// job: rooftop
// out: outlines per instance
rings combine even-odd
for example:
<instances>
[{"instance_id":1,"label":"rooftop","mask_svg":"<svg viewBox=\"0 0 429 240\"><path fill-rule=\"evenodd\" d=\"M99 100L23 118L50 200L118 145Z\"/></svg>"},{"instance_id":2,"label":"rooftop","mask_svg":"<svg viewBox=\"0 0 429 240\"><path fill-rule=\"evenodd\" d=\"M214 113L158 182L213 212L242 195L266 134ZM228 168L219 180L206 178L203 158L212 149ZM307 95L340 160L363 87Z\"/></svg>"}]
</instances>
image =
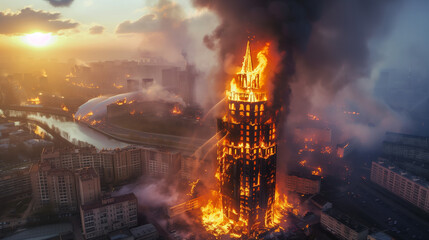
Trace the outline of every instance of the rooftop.
<instances>
[{"instance_id":1,"label":"rooftop","mask_svg":"<svg viewBox=\"0 0 429 240\"><path fill-rule=\"evenodd\" d=\"M379 160L375 162L383 167L388 169L393 172L402 176L403 177L408 179L425 188L429 188L429 182L417 176L412 175L407 171L398 167L394 164L386 159L382 158L379 158Z\"/></svg>"},{"instance_id":2,"label":"rooftop","mask_svg":"<svg viewBox=\"0 0 429 240\"><path fill-rule=\"evenodd\" d=\"M103 207L104 206L129 201L133 201L133 200L137 201L137 199L133 192L128 194L112 197L110 196L106 197L99 201L95 203L83 205L81 207L83 211L86 211Z\"/></svg>"},{"instance_id":3,"label":"rooftop","mask_svg":"<svg viewBox=\"0 0 429 240\"><path fill-rule=\"evenodd\" d=\"M150 234L151 234L158 231L157 230L154 225L150 224L147 224L143 225L130 229L131 232L134 237L137 238Z\"/></svg>"},{"instance_id":4,"label":"rooftop","mask_svg":"<svg viewBox=\"0 0 429 240\"><path fill-rule=\"evenodd\" d=\"M330 216L348 227L353 230L357 232L361 232L366 230L369 229L351 218L345 214L339 211L332 208L324 212L326 214Z\"/></svg>"}]
</instances>

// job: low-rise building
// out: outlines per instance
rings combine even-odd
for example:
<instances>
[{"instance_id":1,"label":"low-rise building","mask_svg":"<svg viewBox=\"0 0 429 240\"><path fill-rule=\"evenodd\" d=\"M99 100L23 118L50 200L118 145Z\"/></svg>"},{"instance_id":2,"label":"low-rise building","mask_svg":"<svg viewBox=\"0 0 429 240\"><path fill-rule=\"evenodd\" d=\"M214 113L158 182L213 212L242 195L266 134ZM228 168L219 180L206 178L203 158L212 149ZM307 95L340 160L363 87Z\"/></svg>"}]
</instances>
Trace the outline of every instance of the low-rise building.
<instances>
[{"instance_id":1,"label":"low-rise building","mask_svg":"<svg viewBox=\"0 0 429 240\"><path fill-rule=\"evenodd\" d=\"M410 174L406 171L397 167L393 164L385 159L379 159L379 161L372 162L371 175L371 181L386 189L394 194L418 207L426 212L429 212L429 183L426 181Z\"/></svg>"},{"instance_id":2,"label":"low-rise building","mask_svg":"<svg viewBox=\"0 0 429 240\"><path fill-rule=\"evenodd\" d=\"M320 176L312 175L308 174L308 175L301 174L297 172L292 172L287 176L285 181L286 183L286 190L293 192L296 192L302 194L316 194L320 192L321 177Z\"/></svg>"},{"instance_id":3,"label":"low-rise building","mask_svg":"<svg viewBox=\"0 0 429 240\"><path fill-rule=\"evenodd\" d=\"M156 240L159 238L159 234L157 230L154 225L150 224L146 224L133 228L131 228L130 231L134 237L135 240Z\"/></svg>"},{"instance_id":4,"label":"low-rise building","mask_svg":"<svg viewBox=\"0 0 429 240\"><path fill-rule=\"evenodd\" d=\"M81 225L82 223L83 234L86 239L90 239L103 236L113 231L125 228L128 228L137 226L137 210L138 204L136 196L132 193L114 197L106 197L99 201L91 204L83 205L80 207Z\"/></svg>"},{"instance_id":5,"label":"low-rise building","mask_svg":"<svg viewBox=\"0 0 429 240\"><path fill-rule=\"evenodd\" d=\"M340 239L351 240L366 240L368 235L368 228L355 221L348 216L332 208L328 210L321 213L321 227L328 231Z\"/></svg>"},{"instance_id":6,"label":"low-rise building","mask_svg":"<svg viewBox=\"0 0 429 240\"><path fill-rule=\"evenodd\" d=\"M2 191L0 198L1 201L7 201L13 199L20 199L32 196L31 195L31 190L30 171L29 167L24 169L21 169L4 172L0 175L0 188Z\"/></svg>"},{"instance_id":7,"label":"low-rise building","mask_svg":"<svg viewBox=\"0 0 429 240\"><path fill-rule=\"evenodd\" d=\"M377 232L369 235L368 236L367 240L393 240L393 238L385 233L383 232Z\"/></svg>"}]
</instances>

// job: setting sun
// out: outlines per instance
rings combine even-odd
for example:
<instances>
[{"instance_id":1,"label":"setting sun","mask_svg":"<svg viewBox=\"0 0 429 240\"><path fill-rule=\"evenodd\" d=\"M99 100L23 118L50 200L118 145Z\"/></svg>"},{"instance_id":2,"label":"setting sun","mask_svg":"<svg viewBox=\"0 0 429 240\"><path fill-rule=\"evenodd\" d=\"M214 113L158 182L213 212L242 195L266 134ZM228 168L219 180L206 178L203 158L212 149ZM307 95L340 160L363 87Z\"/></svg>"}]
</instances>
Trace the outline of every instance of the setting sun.
<instances>
[{"instance_id":1,"label":"setting sun","mask_svg":"<svg viewBox=\"0 0 429 240\"><path fill-rule=\"evenodd\" d=\"M47 46L53 43L54 39L54 35L53 37L51 33L45 33L35 32L37 33L28 34L23 36L23 39L28 45L36 47L42 47Z\"/></svg>"}]
</instances>

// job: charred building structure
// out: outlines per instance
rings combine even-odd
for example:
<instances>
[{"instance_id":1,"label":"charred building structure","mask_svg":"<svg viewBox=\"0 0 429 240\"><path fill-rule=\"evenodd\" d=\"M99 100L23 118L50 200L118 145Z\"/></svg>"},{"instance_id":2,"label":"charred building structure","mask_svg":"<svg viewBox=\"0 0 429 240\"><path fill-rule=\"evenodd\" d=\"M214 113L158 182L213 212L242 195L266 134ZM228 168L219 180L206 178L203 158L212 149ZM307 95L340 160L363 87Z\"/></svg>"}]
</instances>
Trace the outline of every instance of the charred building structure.
<instances>
[{"instance_id":1,"label":"charred building structure","mask_svg":"<svg viewBox=\"0 0 429 240\"><path fill-rule=\"evenodd\" d=\"M255 235L274 225L274 206L276 187L276 165L277 151L274 115L267 108L267 95L263 85L262 72L266 65L266 61L261 64L261 59L259 59L259 65L253 70L250 46L248 42L242 68L231 82L231 88L226 93L227 112L222 119L218 119L218 132L222 133L217 148L218 171L216 175L219 181L222 210L224 217L244 226L243 235Z\"/></svg>"}]
</instances>

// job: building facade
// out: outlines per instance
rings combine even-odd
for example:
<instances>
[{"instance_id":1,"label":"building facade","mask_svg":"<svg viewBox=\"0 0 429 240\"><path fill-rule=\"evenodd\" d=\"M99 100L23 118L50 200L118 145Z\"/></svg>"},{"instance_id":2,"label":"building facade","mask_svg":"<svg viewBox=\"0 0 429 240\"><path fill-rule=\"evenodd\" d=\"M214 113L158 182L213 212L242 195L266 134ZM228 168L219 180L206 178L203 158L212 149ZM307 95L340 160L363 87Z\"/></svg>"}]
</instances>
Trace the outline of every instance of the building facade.
<instances>
[{"instance_id":1,"label":"building facade","mask_svg":"<svg viewBox=\"0 0 429 240\"><path fill-rule=\"evenodd\" d=\"M132 193L124 195L104 198L96 203L84 205L80 206L80 212L83 234L86 239L90 239L103 236L113 231L125 228L128 228L137 226L137 212L138 202L136 196Z\"/></svg>"},{"instance_id":2,"label":"building facade","mask_svg":"<svg viewBox=\"0 0 429 240\"><path fill-rule=\"evenodd\" d=\"M388 161L381 159L376 162L372 162L371 173L371 181L386 189L394 194L418 207L426 212L429 212L429 183L419 178L408 173L408 172L397 167Z\"/></svg>"},{"instance_id":3,"label":"building facade","mask_svg":"<svg viewBox=\"0 0 429 240\"><path fill-rule=\"evenodd\" d=\"M46 206L50 206L57 212L73 212L77 210L77 199L74 175L74 173L67 169L58 169L52 168L48 162L40 162L32 166L30 173L33 197L34 201L34 208L40 208Z\"/></svg>"},{"instance_id":4,"label":"building facade","mask_svg":"<svg viewBox=\"0 0 429 240\"><path fill-rule=\"evenodd\" d=\"M351 240L366 240L368 235L368 228L354 221L346 215L336 210L331 208L321 213L321 227L328 231L340 239Z\"/></svg>"},{"instance_id":5,"label":"building facade","mask_svg":"<svg viewBox=\"0 0 429 240\"><path fill-rule=\"evenodd\" d=\"M217 153L218 167L218 175L223 212L224 216L236 222L244 223L247 227L247 232L242 233L253 235L261 232L274 221L273 208L275 197L276 175L276 131L274 118L267 109L267 96L260 80L260 74L253 71L250 47L248 43L242 70L231 82L231 89L227 93L227 110L225 116L218 120L218 131L221 136L218 143Z\"/></svg>"},{"instance_id":6,"label":"building facade","mask_svg":"<svg viewBox=\"0 0 429 240\"><path fill-rule=\"evenodd\" d=\"M88 168L84 168L80 169L75 172L76 186L78 201L79 206L88 204L92 203L101 199L101 192L100 179L97 173L94 168Z\"/></svg>"},{"instance_id":7,"label":"building facade","mask_svg":"<svg viewBox=\"0 0 429 240\"><path fill-rule=\"evenodd\" d=\"M320 176L311 175L305 176L298 173L292 173L288 175L287 176L285 181L286 185L286 189L287 191L296 192L302 194L316 194L320 192L320 188L321 178Z\"/></svg>"}]
</instances>

